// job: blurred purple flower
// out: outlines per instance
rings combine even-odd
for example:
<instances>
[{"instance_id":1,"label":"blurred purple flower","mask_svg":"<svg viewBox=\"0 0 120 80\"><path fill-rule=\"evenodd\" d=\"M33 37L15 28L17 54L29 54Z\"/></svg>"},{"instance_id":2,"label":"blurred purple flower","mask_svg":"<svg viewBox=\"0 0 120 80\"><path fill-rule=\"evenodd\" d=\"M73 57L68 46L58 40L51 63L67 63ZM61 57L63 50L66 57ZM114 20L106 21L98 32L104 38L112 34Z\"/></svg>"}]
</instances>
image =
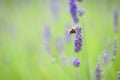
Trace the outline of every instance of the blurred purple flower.
<instances>
[{"instance_id":1,"label":"blurred purple flower","mask_svg":"<svg viewBox=\"0 0 120 80\"><path fill-rule=\"evenodd\" d=\"M43 29L43 37L44 45L49 46L49 45L51 38L51 31L49 26L47 25L45 25Z\"/></svg>"},{"instance_id":2,"label":"blurred purple flower","mask_svg":"<svg viewBox=\"0 0 120 80\"><path fill-rule=\"evenodd\" d=\"M95 70L95 80L101 80L102 78L102 59L101 58L103 57L99 56L98 58L98 62Z\"/></svg>"},{"instance_id":3,"label":"blurred purple flower","mask_svg":"<svg viewBox=\"0 0 120 80\"><path fill-rule=\"evenodd\" d=\"M120 75L120 71L119 72L118 70L117 75Z\"/></svg>"},{"instance_id":4,"label":"blurred purple flower","mask_svg":"<svg viewBox=\"0 0 120 80\"><path fill-rule=\"evenodd\" d=\"M65 54L64 47L64 43L62 38L58 37L56 40L56 48L59 53L60 53L60 57L59 55L61 63L64 65L66 65L67 61L66 59L67 59Z\"/></svg>"},{"instance_id":5,"label":"blurred purple flower","mask_svg":"<svg viewBox=\"0 0 120 80\"><path fill-rule=\"evenodd\" d=\"M106 48L103 53L104 61L105 64L109 63L110 59L110 51L109 53L110 45L110 39L108 39L106 44Z\"/></svg>"},{"instance_id":6,"label":"blurred purple flower","mask_svg":"<svg viewBox=\"0 0 120 80\"><path fill-rule=\"evenodd\" d=\"M99 64L98 62L95 73L96 80L101 80L102 78L102 72L101 74L102 70L100 62Z\"/></svg>"},{"instance_id":7,"label":"blurred purple flower","mask_svg":"<svg viewBox=\"0 0 120 80\"><path fill-rule=\"evenodd\" d=\"M79 20L77 16L77 1L75 0L69 0L69 10L73 19L74 23L78 23Z\"/></svg>"},{"instance_id":8,"label":"blurred purple flower","mask_svg":"<svg viewBox=\"0 0 120 80\"><path fill-rule=\"evenodd\" d=\"M104 53L104 63L107 64L110 60L110 55L108 50L105 50Z\"/></svg>"},{"instance_id":9,"label":"blurred purple flower","mask_svg":"<svg viewBox=\"0 0 120 80\"><path fill-rule=\"evenodd\" d=\"M44 33L44 38L48 40L50 40L51 34L50 27L47 25L45 25L44 27L44 31L43 35Z\"/></svg>"},{"instance_id":10,"label":"blurred purple flower","mask_svg":"<svg viewBox=\"0 0 120 80\"><path fill-rule=\"evenodd\" d=\"M85 11L84 9L80 9L79 11L78 9L78 15L80 16L84 15Z\"/></svg>"},{"instance_id":11,"label":"blurred purple flower","mask_svg":"<svg viewBox=\"0 0 120 80\"><path fill-rule=\"evenodd\" d=\"M117 39L114 39L113 51L114 56L116 56L117 52Z\"/></svg>"},{"instance_id":12,"label":"blurred purple flower","mask_svg":"<svg viewBox=\"0 0 120 80\"><path fill-rule=\"evenodd\" d=\"M120 70L118 73L117 71L118 79L119 80L120 80Z\"/></svg>"},{"instance_id":13,"label":"blurred purple flower","mask_svg":"<svg viewBox=\"0 0 120 80\"><path fill-rule=\"evenodd\" d=\"M56 0L51 0L51 6L50 4L51 8L52 15L55 20L59 18L60 11L61 7L61 5L60 1Z\"/></svg>"},{"instance_id":14,"label":"blurred purple flower","mask_svg":"<svg viewBox=\"0 0 120 80\"><path fill-rule=\"evenodd\" d=\"M82 33L81 28L80 26L77 26L76 30L76 34L74 42L74 50L75 52L79 52L81 49L82 44L83 46L82 36L81 31Z\"/></svg>"},{"instance_id":15,"label":"blurred purple flower","mask_svg":"<svg viewBox=\"0 0 120 80\"><path fill-rule=\"evenodd\" d=\"M43 31L43 40L45 48L45 49L50 57L53 64L55 61L55 57L54 59L53 53L50 46L51 35L51 31L49 26L47 25L45 25Z\"/></svg>"},{"instance_id":16,"label":"blurred purple flower","mask_svg":"<svg viewBox=\"0 0 120 80\"><path fill-rule=\"evenodd\" d=\"M116 9L114 9L113 14L114 26L114 32L118 32L118 10Z\"/></svg>"},{"instance_id":17,"label":"blurred purple flower","mask_svg":"<svg viewBox=\"0 0 120 80\"><path fill-rule=\"evenodd\" d=\"M80 66L80 62L78 58L73 58L72 62L75 67L79 67Z\"/></svg>"},{"instance_id":18,"label":"blurred purple flower","mask_svg":"<svg viewBox=\"0 0 120 80\"><path fill-rule=\"evenodd\" d=\"M118 80L120 80L120 76L118 76Z\"/></svg>"},{"instance_id":19,"label":"blurred purple flower","mask_svg":"<svg viewBox=\"0 0 120 80\"><path fill-rule=\"evenodd\" d=\"M62 39L61 38L57 38L56 41L56 47L59 53L60 52L61 54L64 53L64 44Z\"/></svg>"}]
</instances>

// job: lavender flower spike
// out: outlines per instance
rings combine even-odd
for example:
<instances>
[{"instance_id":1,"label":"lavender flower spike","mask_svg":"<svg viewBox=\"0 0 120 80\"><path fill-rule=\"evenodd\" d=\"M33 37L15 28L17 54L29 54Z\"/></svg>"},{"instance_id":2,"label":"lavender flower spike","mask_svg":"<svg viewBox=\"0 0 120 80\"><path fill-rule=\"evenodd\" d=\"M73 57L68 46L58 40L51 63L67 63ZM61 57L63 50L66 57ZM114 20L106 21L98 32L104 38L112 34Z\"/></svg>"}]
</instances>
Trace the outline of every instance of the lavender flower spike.
<instances>
[{"instance_id":1,"label":"lavender flower spike","mask_svg":"<svg viewBox=\"0 0 120 80\"><path fill-rule=\"evenodd\" d=\"M83 46L82 36L81 31L82 33L81 28L80 26L77 26L76 30L76 34L74 42L74 51L78 53L81 49L82 44Z\"/></svg>"},{"instance_id":2,"label":"lavender flower spike","mask_svg":"<svg viewBox=\"0 0 120 80\"><path fill-rule=\"evenodd\" d=\"M120 80L120 71L116 73L118 74L118 80Z\"/></svg>"},{"instance_id":3,"label":"lavender flower spike","mask_svg":"<svg viewBox=\"0 0 120 80\"><path fill-rule=\"evenodd\" d=\"M60 52L62 55L64 52L64 43L62 39L63 38L58 37L56 40L56 47L59 53Z\"/></svg>"},{"instance_id":4,"label":"lavender flower spike","mask_svg":"<svg viewBox=\"0 0 120 80\"><path fill-rule=\"evenodd\" d=\"M96 64L95 75L95 80L101 80L102 78L102 59L101 58L103 57L99 56L97 66Z\"/></svg>"},{"instance_id":5,"label":"lavender flower spike","mask_svg":"<svg viewBox=\"0 0 120 80\"><path fill-rule=\"evenodd\" d=\"M120 75L120 71L118 71L117 74Z\"/></svg>"},{"instance_id":6,"label":"lavender flower spike","mask_svg":"<svg viewBox=\"0 0 120 80\"><path fill-rule=\"evenodd\" d=\"M114 39L113 51L114 56L118 55L117 54L117 47L118 49L117 43L117 39Z\"/></svg>"},{"instance_id":7,"label":"lavender flower spike","mask_svg":"<svg viewBox=\"0 0 120 80\"><path fill-rule=\"evenodd\" d=\"M109 63L110 59L110 55L108 50L105 50L104 53L104 62L105 64Z\"/></svg>"},{"instance_id":8,"label":"lavender flower spike","mask_svg":"<svg viewBox=\"0 0 120 80\"><path fill-rule=\"evenodd\" d=\"M69 0L69 10L73 19L74 23L78 23L79 20L77 16L77 1L75 0Z\"/></svg>"},{"instance_id":9,"label":"lavender flower spike","mask_svg":"<svg viewBox=\"0 0 120 80\"><path fill-rule=\"evenodd\" d=\"M73 58L72 62L75 67L79 67L80 66L80 62L78 58Z\"/></svg>"},{"instance_id":10,"label":"lavender flower spike","mask_svg":"<svg viewBox=\"0 0 120 80\"><path fill-rule=\"evenodd\" d=\"M43 31L43 36L45 40L49 41L51 38L51 31L49 25L45 25Z\"/></svg>"},{"instance_id":11,"label":"lavender flower spike","mask_svg":"<svg viewBox=\"0 0 120 80\"><path fill-rule=\"evenodd\" d=\"M118 32L118 10L116 8L113 13L114 26L114 32Z\"/></svg>"},{"instance_id":12,"label":"lavender flower spike","mask_svg":"<svg viewBox=\"0 0 120 80\"><path fill-rule=\"evenodd\" d=\"M102 75L101 71L102 73L101 63L98 63L96 67L95 74L96 80L101 80L102 79Z\"/></svg>"}]
</instances>

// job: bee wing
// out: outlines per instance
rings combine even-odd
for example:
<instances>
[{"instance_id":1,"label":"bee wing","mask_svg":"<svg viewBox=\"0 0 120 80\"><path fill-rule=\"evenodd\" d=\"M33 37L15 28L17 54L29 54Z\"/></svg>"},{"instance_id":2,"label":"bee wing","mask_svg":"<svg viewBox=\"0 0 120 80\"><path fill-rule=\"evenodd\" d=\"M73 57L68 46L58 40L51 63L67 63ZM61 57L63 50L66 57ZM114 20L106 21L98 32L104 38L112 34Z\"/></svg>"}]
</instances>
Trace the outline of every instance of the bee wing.
<instances>
[{"instance_id":1,"label":"bee wing","mask_svg":"<svg viewBox=\"0 0 120 80\"><path fill-rule=\"evenodd\" d=\"M65 28L67 29L71 29L72 27L73 26L69 24L65 24Z\"/></svg>"},{"instance_id":2,"label":"bee wing","mask_svg":"<svg viewBox=\"0 0 120 80\"><path fill-rule=\"evenodd\" d=\"M72 28L70 24L65 24L65 33L69 34L71 29Z\"/></svg>"},{"instance_id":3,"label":"bee wing","mask_svg":"<svg viewBox=\"0 0 120 80\"><path fill-rule=\"evenodd\" d=\"M65 28L65 32L68 32L68 34L70 29L66 28Z\"/></svg>"},{"instance_id":4,"label":"bee wing","mask_svg":"<svg viewBox=\"0 0 120 80\"><path fill-rule=\"evenodd\" d=\"M68 42L71 40L72 36L70 33L70 32L67 28L65 31L65 40Z\"/></svg>"}]
</instances>

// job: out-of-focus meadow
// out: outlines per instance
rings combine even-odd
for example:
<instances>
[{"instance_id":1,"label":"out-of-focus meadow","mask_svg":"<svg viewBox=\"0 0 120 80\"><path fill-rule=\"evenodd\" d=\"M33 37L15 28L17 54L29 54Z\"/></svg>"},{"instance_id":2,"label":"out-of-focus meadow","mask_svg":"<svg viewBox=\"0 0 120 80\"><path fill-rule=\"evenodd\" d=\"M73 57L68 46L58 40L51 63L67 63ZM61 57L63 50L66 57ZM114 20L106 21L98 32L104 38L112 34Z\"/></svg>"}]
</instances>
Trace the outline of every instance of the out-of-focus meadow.
<instances>
[{"instance_id":1,"label":"out-of-focus meadow","mask_svg":"<svg viewBox=\"0 0 120 80\"><path fill-rule=\"evenodd\" d=\"M84 26L83 30L83 43L82 50L78 53L74 53L74 34L70 40L66 39L65 33L66 25L69 24L73 24L73 23L68 7L69 3L68 0L0 0L0 80L57 80L95 80L95 71L99 56L102 55L102 59L104 59L104 55L103 53L106 48L106 44L109 43L110 47L109 49L110 59L108 63L106 64L103 63L102 76L102 80L117 80L117 72L120 71L120 33L119 16L118 17L118 31L116 34L114 31L114 20L113 16L114 10L118 10L118 15L120 15L120 9L119 0L85 0L82 2L78 3L78 8L85 8L85 13L80 19L78 25ZM80 65L78 69L72 65L72 58L77 57L80 59ZM117 54L114 61L112 59L114 55L113 53L114 39L117 39L117 46L118 44ZM50 32L48 37L45 37L44 33L46 30L45 26L49 27ZM45 45L47 40L50 46ZM60 52L62 49L62 53Z\"/></svg>"}]
</instances>

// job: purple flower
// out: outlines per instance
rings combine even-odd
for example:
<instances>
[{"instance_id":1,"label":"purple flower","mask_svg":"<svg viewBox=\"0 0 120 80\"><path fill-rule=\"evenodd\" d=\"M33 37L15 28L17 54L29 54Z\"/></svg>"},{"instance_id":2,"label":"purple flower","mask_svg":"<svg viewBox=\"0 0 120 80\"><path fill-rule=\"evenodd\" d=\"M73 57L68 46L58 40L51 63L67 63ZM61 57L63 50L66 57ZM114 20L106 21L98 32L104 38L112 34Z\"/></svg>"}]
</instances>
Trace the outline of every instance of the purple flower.
<instances>
[{"instance_id":1,"label":"purple flower","mask_svg":"<svg viewBox=\"0 0 120 80\"><path fill-rule=\"evenodd\" d=\"M95 74L96 80L101 80L102 76L101 72L102 70L100 66L100 64L98 64L96 68L96 70Z\"/></svg>"},{"instance_id":2,"label":"purple flower","mask_svg":"<svg viewBox=\"0 0 120 80\"><path fill-rule=\"evenodd\" d=\"M69 0L69 10L73 19L74 23L78 23L79 20L77 16L77 1L75 0Z\"/></svg>"},{"instance_id":3,"label":"purple flower","mask_svg":"<svg viewBox=\"0 0 120 80\"><path fill-rule=\"evenodd\" d=\"M82 33L81 28L80 26L77 26L76 30L76 34L74 42L74 50L75 52L79 52L81 49L82 44L83 46L82 36L81 31Z\"/></svg>"},{"instance_id":4,"label":"purple flower","mask_svg":"<svg viewBox=\"0 0 120 80\"><path fill-rule=\"evenodd\" d=\"M56 22L57 20L58 19L59 19L61 7L61 2L58 0L51 0L51 6L50 4L52 15L52 16L55 20Z\"/></svg>"},{"instance_id":5,"label":"purple flower","mask_svg":"<svg viewBox=\"0 0 120 80\"><path fill-rule=\"evenodd\" d=\"M104 53L104 63L106 63L107 64L110 60L110 55L108 50L105 50Z\"/></svg>"},{"instance_id":6,"label":"purple flower","mask_svg":"<svg viewBox=\"0 0 120 80\"><path fill-rule=\"evenodd\" d=\"M49 26L47 25L45 25L43 31L43 35L45 40L49 41L51 37L51 31Z\"/></svg>"},{"instance_id":7,"label":"purple flower","mask_svg":"<svg viewBox=\"0 0 120 80\"><path fill-rule=\"evenodd\" d=\"M118 71L117 74L120 75L120 71Z\"/></svg>"},{"instance_id":8,"label":"purple flower","mask_svg":"<svg viewBox=\"0 0 120 80\"><path fill-rule=\"evenodd\" d=\"M117 53L117 39L115 39L114 42L113 49L113 53L115 57Z\"/></svg>"},{"instance_id":9,"label":"purple flower","mask_svg":"<svg viewBox=\"0 0 120 80\"><path fill-rule=\"evenodd\" d=\"M101 80L102 78L102 65L101 61L102 63L101 58L100 56L95 70L95 79L97 80Z\"/></svg>"},{"instance_id":10,"label":"purple flower","mask_svg":"<svg viewBox=\"0 0 120 80\"><path fill-rule=\"evenodd\" d=\"M51 35L51 31L49 25L45 25L43 29L43 41L45 49L51 58L52 56L53 58L53 53L50 46Z\"/></svg>"},{"instance_id":11,"label":"purple flower","mask_svg":"<svg viewBox=\"0 0 120 80\"><path fill-rule=\"evenodd\" d=\"M78 15L81 16L85 13L85 10L84 9L80 9L79 11L78 9Z\"/></svg>"},{"instance_id":12,"label":"purple flower","mask_svg":"<svg viewBox=\"0 0 120 80\"><path fill-rule=\"evenodd\" d=\"M79 67L80 66L80 62L78 58L73 58L72 62L75 67Z\"/></svg>"},{"instance_id":13,"label":"purple flower","mask_svg":"<svg viewBox=\"0 0 120 80\"><path fill-rule=\"evenodd\" d=\"M119 80L120 80L120 70L118 73L117 71L118 79Z\"/></svg>"},{"instance_id":14,"label":"purple flower","mask_svg":"<svg viewBox=\"0 0 120 80\"><path fill-rule=\"evenodd\" d=\"M64 43L62 39L63 38L57 38L56 41L56 47L59 53L60 52L61 54L64 53Z\"/></svg>"},{"instance_id":15,"label":"purple flower","mask_svg":"<svg viewBox=\"0 0 120 80\"><path fill-rule=\"evenodd\" d=\"M78 39L75 39L75 44L74 42L75 46L75 47L79 47L80 46L79 41Z\"/></svg>"},{"instance_id":16,"label":"purple flower","mask_svg":"<svg viewBox=\"0 0 120 80\"><path fill-rule=\"evenodd\" d=\"M116 8L113 13L114 26L114 32L118 32L118 10Z\"/></svg>"},{"instance_id":17,"label":"purple flower","mask_svg":"<svg viewBox=\"0 0 120 80\"><path fill-rule=\"evenodd\" d=\"M120 76L118 76L118 80L120 80Z\"/></svg>"},{"instance_id":18,"label":"purple flower","mask_svg":"<svg viewBox=\"0 0 120 80\"><path fill-rule=\"evenodd\" d=\"M74 47L74 50L77 54L81 49L81 47Z\"/></svg>"},{"instance_id":19,"label":"purple flower","mask_svg":"<svg viewBox=\"0 0 120 80\"><path fill-rule=\"evenodd\" d=\"M82 34L80 33L76 35L76 38L80 40L81 38L82 40Z\"/></svg>"},{"instance_id":20,"label":"purple flower","mask_svg":"<svg viewBox=\"0 0 120 80\"><path fill-rule=\"evenodd\" d=\"M83 42L81 38L79 41L80 46L84 45L83 44Z\"/></svg>"}]
</instances>

